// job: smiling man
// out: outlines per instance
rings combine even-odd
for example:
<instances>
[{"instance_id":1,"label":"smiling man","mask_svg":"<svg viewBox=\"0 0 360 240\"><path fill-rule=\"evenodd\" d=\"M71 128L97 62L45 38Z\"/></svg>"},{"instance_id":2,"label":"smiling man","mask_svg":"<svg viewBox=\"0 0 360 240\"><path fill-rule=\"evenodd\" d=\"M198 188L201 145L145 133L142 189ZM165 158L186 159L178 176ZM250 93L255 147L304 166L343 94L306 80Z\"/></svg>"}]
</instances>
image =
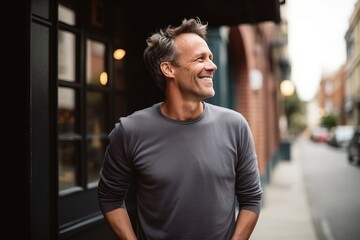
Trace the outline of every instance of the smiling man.
<instances>
[{"instance_id":1,"label":"smiling man","mask_svg":"<svg viewBox=\"0 0 360 240\"><path fill-rule=\"evenodd\" d=\"M165 92L165 100L150 107L119 119L109 136L109 142L100 176L98 190L99 202L102 212L119 239L162 240L238 240L249 239L259 216L262 193L255 150L252 136L248 123L241 114L232 110L206 103L204 100L215 95L212 79L217 68L213 61L213 55L206 42L207 26L198 19L184 19L179 27L170 26L150 36L147 40L148 45L144 52L145 63L156 83ZM137 233L133 229L124 203L130 183L136 181L137 211ZM240 213L235 215L238 204Z\"/></svg>"}]
</instances>

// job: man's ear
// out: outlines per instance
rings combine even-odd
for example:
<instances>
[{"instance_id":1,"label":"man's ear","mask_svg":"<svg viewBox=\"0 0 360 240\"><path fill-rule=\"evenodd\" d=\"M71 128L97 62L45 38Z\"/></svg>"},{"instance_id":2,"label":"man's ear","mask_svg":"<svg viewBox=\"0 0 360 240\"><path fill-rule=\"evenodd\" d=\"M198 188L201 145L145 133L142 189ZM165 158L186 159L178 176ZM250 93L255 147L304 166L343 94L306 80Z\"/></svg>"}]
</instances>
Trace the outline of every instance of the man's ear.
<instances>
[{"instance_id":1,"label":"man's ear","mask_svg":"<svg viewBox=\"0 0 360 240\"><path fill-rule=\"evenodd\" d=\"M170 62L161 62L160 64L160 68L164 75L168 78L173 78L173 71L172 66Z\"/></svg>"}]
</instances>

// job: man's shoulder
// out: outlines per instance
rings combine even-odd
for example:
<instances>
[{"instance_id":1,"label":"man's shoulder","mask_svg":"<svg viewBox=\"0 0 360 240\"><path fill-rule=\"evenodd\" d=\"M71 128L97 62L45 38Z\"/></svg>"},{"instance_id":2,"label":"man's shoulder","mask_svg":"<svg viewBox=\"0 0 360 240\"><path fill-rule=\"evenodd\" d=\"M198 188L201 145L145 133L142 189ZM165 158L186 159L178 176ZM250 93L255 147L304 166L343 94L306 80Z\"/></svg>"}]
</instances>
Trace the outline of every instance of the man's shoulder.
<instances>
[{"instance_id":1,"label":"man's shoulder","mask_svg":"<svg viewBox=\"0 0 360 240\"><path fill-rule=\"evenodd\" d=\"M209 112L214 115L218 116L235 118L238 119L242 119L244 118L242 114L239 112L232 109L217 105L212 104L210 103L206 103L206 107L207 107Z\"/></svg>"},{"instance_id":2,"label":"man's shoulder","mask_svg":"<svg viewBox=\"0 0 360 240\"><path fill-rule=\"evenodd\" d=\"M126 116L121 117L119 120L123 125L135 125L140 126L143 124L153 120L153 118L157 116L157 108L158 104L155 104L151 106L143 109L137 110L130 114Z\"/></svg>"}]
</instances>

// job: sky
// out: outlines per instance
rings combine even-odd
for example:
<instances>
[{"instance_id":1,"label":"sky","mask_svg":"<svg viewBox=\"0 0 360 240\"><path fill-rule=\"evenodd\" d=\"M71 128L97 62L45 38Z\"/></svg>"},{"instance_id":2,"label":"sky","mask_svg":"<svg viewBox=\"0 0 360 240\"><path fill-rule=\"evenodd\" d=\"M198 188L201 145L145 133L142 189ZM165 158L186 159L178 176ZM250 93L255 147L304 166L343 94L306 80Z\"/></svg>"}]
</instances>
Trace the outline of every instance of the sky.
<instances>
[{"instance_id":1,"label":"sky","mask_svg":"<svg viewBox=\"0 0 360 240\"><path fill-rule=\"evenodd\" d=\"M286 13L282 14L288 19L288 45L289 57L291 65L291 79L295 85L298 95L302 100L307 101L313 99L318 89L321 78L321 76L335 72L342 64L346 63L346 48L345 35L349 26L349 20L354 8L356 2L360 0L286 0Z\"/></svg>"}]
</instances>

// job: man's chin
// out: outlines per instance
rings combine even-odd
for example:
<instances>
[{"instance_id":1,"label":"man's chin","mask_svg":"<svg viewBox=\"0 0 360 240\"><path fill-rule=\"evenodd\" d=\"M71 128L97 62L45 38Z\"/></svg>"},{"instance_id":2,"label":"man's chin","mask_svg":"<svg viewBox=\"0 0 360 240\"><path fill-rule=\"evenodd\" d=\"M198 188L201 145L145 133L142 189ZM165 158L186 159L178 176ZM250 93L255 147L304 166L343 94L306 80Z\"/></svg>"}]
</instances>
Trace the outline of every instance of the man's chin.
<instances>
[{"instance_id":1,"label":"man's chin","mask_svg":"<svg viewBox=\"0 0 360 240\"><path fill-rule=\"evenodd\" d=\"M212 92L214 93L210 93L206 96L204 96L204 99L207 99L215 96L215 91Z\"/></svg>"}]
</instances>

